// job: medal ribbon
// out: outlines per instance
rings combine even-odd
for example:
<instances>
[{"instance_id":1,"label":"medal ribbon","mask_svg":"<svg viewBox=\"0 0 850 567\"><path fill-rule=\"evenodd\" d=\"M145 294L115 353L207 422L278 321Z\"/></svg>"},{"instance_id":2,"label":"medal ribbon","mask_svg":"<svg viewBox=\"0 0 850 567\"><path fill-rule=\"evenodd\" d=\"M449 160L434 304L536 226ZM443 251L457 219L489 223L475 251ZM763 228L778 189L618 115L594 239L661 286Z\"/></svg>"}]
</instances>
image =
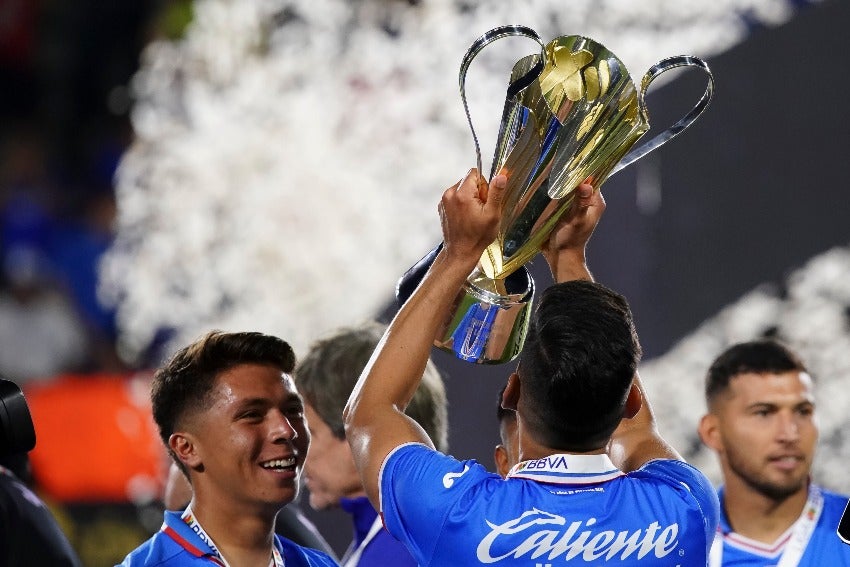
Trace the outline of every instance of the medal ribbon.
<instances>
[{"instance_id":1,"label":"medal ribbon","mask_svg":"<svg viewBox=\"0 0 850 567\"><path fill-rule=\"evenodd\" d=\"M163 530L176 541L194 555L200 557L205 557L210 561L222 567L230 567L228 563L218 549L211 538L196 519L189 505L181 516L181 520L189 526L192 530L208 547L210 552L206 553L196 548L169 527L164 527ZM285 563L282 555L273 543L272 550L272 556L269 563L269 567L285 567Z\"/></svg>"},{"instance_id":2,"label":"medal ribbon","mask_svg":"<svg viewBox=\"0 0 850 567\"><path fill-rule=\"evenodd\" d=\"M823 509L823 496L819 488L814 485L810 485L808 498L801 515L795 523L790 537L776 567L796 567L800 561L810 540ZM709 559L709 567L721 567L724 535L718 530L710 550Z\"/></svg>"}]
</instances>

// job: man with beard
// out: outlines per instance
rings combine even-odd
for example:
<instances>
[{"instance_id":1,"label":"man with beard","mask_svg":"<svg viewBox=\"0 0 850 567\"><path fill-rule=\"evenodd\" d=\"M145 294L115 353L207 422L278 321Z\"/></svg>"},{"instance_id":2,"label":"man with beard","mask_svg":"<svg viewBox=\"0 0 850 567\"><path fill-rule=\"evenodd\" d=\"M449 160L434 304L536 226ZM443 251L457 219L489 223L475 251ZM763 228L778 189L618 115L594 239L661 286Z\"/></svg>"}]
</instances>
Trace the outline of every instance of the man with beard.
<instances>
[{"instance_id":1,"label":"man with beard","mask_svg":"<svg viewBox=\"0 0 850 567\"><path fill-rule=\"evenodd\" d=\"M704 443L718 454L725 483L720 490L721 521L710 556L709 566L850 566L850 547L842 544L835 531L848 498L830 492L811 482L810 471L818 435L812 380L800 359L785 346L774 340L761 340L734 345L719 356L708 370L705 388L708 412L700 421L699 434Z\"/></svg>"}]
</instances>

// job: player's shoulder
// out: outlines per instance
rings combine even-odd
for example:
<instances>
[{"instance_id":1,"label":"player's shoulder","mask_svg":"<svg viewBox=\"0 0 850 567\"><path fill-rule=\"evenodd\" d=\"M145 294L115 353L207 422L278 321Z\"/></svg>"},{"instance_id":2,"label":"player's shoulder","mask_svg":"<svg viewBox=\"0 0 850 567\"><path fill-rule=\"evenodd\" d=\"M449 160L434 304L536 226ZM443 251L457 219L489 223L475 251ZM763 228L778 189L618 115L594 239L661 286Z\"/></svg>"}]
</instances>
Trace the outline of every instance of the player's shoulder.
<instances>
[{"instance_id":1,"label":"player's shoulder","mask_svg":"<svg viewBox=\"0 0 850 567\"><path fill-rule=\"evenodd\" d=\"M843 505L850 501L850 496L836 492L822 486L818 485L814 485L819 489L824 498L824 502L831 502L838 503Z\"/></svg>"},{"instance_id":2,"label":"player's shoulder","mask_svg":"<svg viewBox=\"0 0 850 567\"><path fill-rule=\"evenodd\" d=\"M446 488L450 487L455 479L494 475L474 459L459 460L452 456L444 454L421 443L407 443L399 446L388 454L382 466L382 478L386 469L400 469L405 478L409 477L412 471L417 471L417 474L426 475L436 474L441 477Z\"/></svg>"},{"instance_id":3,"label":"player's shoulder","mask_svg":"<svg viewBox=\"0 0 850 567\"><path fill-rule=\"evenodd\" d=\"M653 459L644 464L641 468L629 475L639 478L644 476L670 479L688 485L686 486L696 485L704 489L714 492L715 490L708 478L704 473L692 465L682 460L674 459Z\"/></svg>"},{"instance_id":4,"label":"player's shoulder","mask_svg":"<svg viewBox=\"0 0 850 567\"><path fill-rule=\"evenodd\" d=\"M819 490L823 498L823 516L830 518L830 522L834 518L838 518L842 515L850 500L850 496L846 495L830 490L818 485L812 485L812 488Z\"/></svg>"},{"instance_id":5,"label":"player's shoulder","mask_svg":"<svg viewBox=\"0 0 850 567\"><path fill-rule=\"evenodd\" d=\"M668 459L655 459L647 463L637 471L629 474L630 477L655 481L657 483L662 483L686 499L695 498L705 514L713 520L719 518L719 504L717 491L709 479L702 471L682 460Z\"/></svg>"}]
</instances>

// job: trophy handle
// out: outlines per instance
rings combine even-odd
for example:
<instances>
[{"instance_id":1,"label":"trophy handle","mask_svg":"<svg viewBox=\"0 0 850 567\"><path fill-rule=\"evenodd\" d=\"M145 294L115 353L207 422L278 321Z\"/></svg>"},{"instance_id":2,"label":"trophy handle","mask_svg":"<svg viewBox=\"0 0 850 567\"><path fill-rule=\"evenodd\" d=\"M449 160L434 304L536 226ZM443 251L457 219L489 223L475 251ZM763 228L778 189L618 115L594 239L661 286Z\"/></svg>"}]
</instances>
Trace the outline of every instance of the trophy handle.
<instances>
[{"instance_id":1,"label":"trophy handle","mask_svg":"<svg viewBox=\"0 0 850 567\"><path fill-rule=\"evenodd\" d=\"M396 285L395 293L399 308L408 300L420 283L443 247L443 242L441 242L403 274L399 279Z\"/></svg>"},{"instance_id":2,"label":"trophy handle","mask_svg":"<svg viewBox=\"0 0 850 567\"><path fill-rule=\"evenodd\" d=\"M672 69L680 67L696 67L705 71L708 76L708 83L705 91L700 99L690 112L674 124L648 141L627 153L611 171L610 176L649 154L688 128L705 110L713 97L714 89L714 80L713 75L707 64L702 59L684 54L663 59L651 67L642 78L641 85L638 95L639 109L641 116L645 118L648 116L645 100L646 91L653 80L663 73Z\"/></svg>"},{"instance_id":3,"label":"trophy handle","mask_svg":"<svg viewBox=\"0 0 850 567\"><path fill-rule=\"evenodd\" d=\"M506 25L491 29L475 40L464 55L459 72L459 87L464 109L474 141L479 175L483 175L481 154L479 141L473 125L466 96L465 83L468 70L473 60L483 48L501 38L516 36L527 37L537 42L541 48L541 54L538 62L527 72L509 84L506 100L511 101L516 94L536 80L544 69L546 60L545 45L537 33L530 28L519 25ZM508 112L511 104L507 103L504 112ZM503 128L505 120L501 122Z\"/></svg>"}]
</instances>

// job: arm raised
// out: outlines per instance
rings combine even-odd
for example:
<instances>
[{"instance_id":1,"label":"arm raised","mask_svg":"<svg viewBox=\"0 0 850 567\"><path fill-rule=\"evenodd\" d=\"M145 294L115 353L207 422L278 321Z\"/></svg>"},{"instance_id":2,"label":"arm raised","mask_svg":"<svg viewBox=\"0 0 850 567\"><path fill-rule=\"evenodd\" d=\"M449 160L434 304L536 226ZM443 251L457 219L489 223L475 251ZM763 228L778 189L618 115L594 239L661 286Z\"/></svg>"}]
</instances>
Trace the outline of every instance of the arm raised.
<instances>
[{"instance_id":1,"label":"arm raised","mask_svg":"<svg viewBox=\"0 0 850 567\"><path fill-rule=\"evenodd\" d=\"M596 191L591 185L585 183L576 188L576 197L567 212L563 215L542 247L541 251L548 264L556 282L563 282L573 280L594 280L586 265L586 246L606 207L605 201L600 191Z\"/></svg>"},{"instance_id":2,"label":"arm raised","mask_svg":"<svg viewBox=\"0 0 850 567\"><path fill-rule=\"evenodd\" d=\"M586 246L606 207L603 196L590 185L583 184L578 187L575 201L559 222L542 249L543 254L550 266L553 276L557 282L583 279L594 280L586 264ZM626 472L638 469L652 459L681 459L680 455L658 433L655 417L647 398L640 377L636 375L626 408L626 414L612 436L608 446L608 452L614 464Z\"/></svg>"},{"instance_id":3,"label":"arm raised","mask_svg":"<svg viewBox=\"0 0 850 567\"><path fill-rule=\"evenodd\" d=\"M654 413L646 396L640 377L636 373L626 408L626 414L614 432L608 445L608 454L614 464L625 472L637 470L650 460L661 459L683 460L680 454L662 438L658 431Z\"/></svg>"},{"instance_id":4,"label":"arm raised","mask_svg":"<svg viewBox=\"0 0 850 567\"><path fill-rule=\"evenodd\" d=\"M399 445L411 442L423 443L433 448L431 441L417 423L405 415L404 411L421 379L439 326L447 315L455 296L477 263L485 248L496 238L506 182L505 176L495 176L488 187L480 182L477 170L472 169L462 180L445 191L438 207L445 245L419 286L394 318L363 372L349 399L344 412L346 435L368 496L378 510L380 505L379 473L386 456Z\"/></svg>"}]
</instances>

